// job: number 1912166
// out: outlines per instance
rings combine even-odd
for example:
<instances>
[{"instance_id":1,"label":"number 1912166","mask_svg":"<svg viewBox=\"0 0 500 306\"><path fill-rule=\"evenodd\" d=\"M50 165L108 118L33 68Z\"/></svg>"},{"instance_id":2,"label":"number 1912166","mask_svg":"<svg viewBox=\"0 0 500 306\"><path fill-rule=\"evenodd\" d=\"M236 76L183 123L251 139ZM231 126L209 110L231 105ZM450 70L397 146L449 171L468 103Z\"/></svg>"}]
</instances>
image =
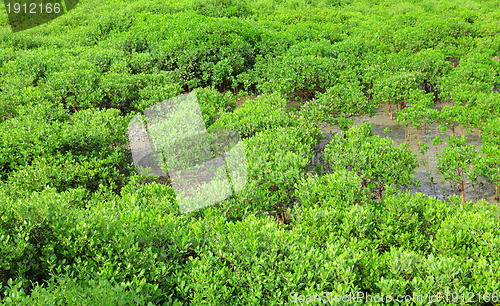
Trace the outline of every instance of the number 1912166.
<instances>
[{"instance_id":1,"label":"number 1912166","mask_svg":"<svg viewBox=\"0 0 500 306\"><path fill-rule=\"evenodd\" d=\"M499 300L499 293L497 292L489 293L491 292L480 293L468 292L464 292L461 294L454 292L450 294L451 293L447 292L445 293L446 301L449 302L450 300L455 303L461 302L468 303L470 303L480 302L481 303L485 302L487 303L492 302L497 303ZM449 299L450 295L452 299Z\"/></svg>"},{"instance_id":2,"label":"number 1912166","mask_svg":"<svg viewBox=\"0 0 500 306\"><path fill-rule=\"evenodd\" d=\"M47 3L43 4L31 3L8 3L6 5L7 13L9 14L13 13L18 14L50 14L54 13L57 14L61 12L61 7L60 3Z\"/></svg>"}]
</instances>

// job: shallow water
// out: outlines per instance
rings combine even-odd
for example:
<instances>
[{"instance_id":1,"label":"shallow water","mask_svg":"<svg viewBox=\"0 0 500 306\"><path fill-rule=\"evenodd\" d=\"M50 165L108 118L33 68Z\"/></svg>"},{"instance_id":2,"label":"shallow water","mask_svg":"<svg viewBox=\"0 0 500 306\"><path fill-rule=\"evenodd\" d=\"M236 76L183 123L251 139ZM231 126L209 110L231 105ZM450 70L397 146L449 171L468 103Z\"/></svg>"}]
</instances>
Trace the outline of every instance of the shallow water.
<instances>
[{"instance_id":1,"label":"shallow water","mask_svg":"<svg viewBox=\"0 0 500 306\"><path fill-rule=\"evenodd\" d=\"M416 138L416 131L412 129L409 145L412 150L417 156L419 163L428 160L428 172L427 166L420 164L415 171L415 178L420 179L421 185L418 187L413 185L410 188L411 193L421 192L426 195L436 197L442 200L446 199L451 195L462 195L459 191L448 182L443 180L441 175L437 170L437 162L438 158L435 154L441 154L442 149L447 146L446 141L447 137L453 135L451 128L445 133L441 133L435 123L427 128L427 135L421 130L420 137L420 141L426 143L429 148L425 155L419 154L420 147ZM355 125L360 125L366 122L371 122L374 135L378 135L382 137L389 137L394 140L395 146L405 142L405 128L402 124L390 119L387 104L374 110L375 114L371 117L367 115L352 117ZM480 199L484 199L491 203L498 203L494 198L494 186L485 182L484 179L481 179L473 185L470 180L466 180L465 191L465 200L475 202ZM468 133L463 128L463 135L468 136L467 143L474 146L479 150L482 146L479 131ZM331 140L331 135L341 131L336 127L326 124L321 124L321 131ZM432 145L432 141L438 134L444 142L438 145L436 152L436 147ZM455 128L455 135L460 136L462 131L460 127ZM445 104L441 103L434 106L439 109ZM385 128L389 128L392 132L388 133L384 133ZM318 146L323 147L329 140L327 140Z\"/></svg>"},{"instance_id":2,"label":"shallow water","mask_svg":"<svg viewBox=\"0 0 500 306\"><path fill-rule=\"evenodd\" d=\"M412 129L409 145L412 150L417 156L419 163L428 160L428 172L426 165L420 164L415 171L415 178L420 180L420 186L413 185L409 188L412 193L420 192L428 196L433 196L445 201L449 196L454 195L460 196L460 191L448 182L443 180L441 175L437 170L437 154L441 154L442 149L446 146L446 137L453 135L451 128L445 133L441 133L437 128L437 124L427 127L427 135L422 131L420 134L420 141L425 142L429 148L425 155L419 154L420 149L416 136L416 131ZM372 118L368 115L358 116L351 118L355 125L360 125L366 122L371 122L373 134L383 137L389 137L394 141L395 145L399 145L405 142L405 128L402 124L390 119L387 104L375 109ZM484 179L472 184L468 179L465 186L465 200L475 202L481 199L485 199L490 203L498 203L494 198L494 186L485 182ZM311 163L312 168L321 162L320 158L323 150L332 138L334 134L341 131L337 127L326 124L322 124L320 127L321 132L326 136L326 139L317 144L315 148L316 155L314 159ZM468 133L464 129L463 134L468 137L467 143L473 145L479 150L482 146L479 131ZM236 108L239 108L247 100L256 98L251 96L246 96L236 100ZM432 140L439 134L444 142L438 145L436 152L436 147L432 144ZM300 109L301 102L292 102L287 107L288 109L293 108ZM461 127L454 129L457 136L461 136ZM440 110L445 103L439 103L435 107ZM383 132L387 128L391 129L390 133ZM396 112L394 112L394 120L396 117Z\"/></svg>"}]
</instances>

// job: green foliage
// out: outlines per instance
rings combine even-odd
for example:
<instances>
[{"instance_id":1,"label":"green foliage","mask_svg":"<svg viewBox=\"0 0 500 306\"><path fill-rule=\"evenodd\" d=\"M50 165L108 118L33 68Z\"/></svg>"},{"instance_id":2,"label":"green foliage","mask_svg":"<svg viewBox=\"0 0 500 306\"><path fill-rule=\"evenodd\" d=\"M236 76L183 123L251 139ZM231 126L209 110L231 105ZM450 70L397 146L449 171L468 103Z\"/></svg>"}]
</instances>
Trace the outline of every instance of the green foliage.
<instances>
[{"instance_id":1,"label":"green foliage","mask_svg":"<svg viewBox=\"0 0 500 306\"><path fill-rule=\"evenodd\" d=\"M68 107L79 108L87 108L99 105L104 96L103 92L98 86L100 76L99 72L95 67L84 62L83 64L77 63L75 64L81 66L71 67L69 63L66 69L59 71L47 77L44 89L51 93L51 95L54 99L61 99L60 102L65 103Z\"/></svg>"},{"instance_id":2,"label":"green foliage","mask_svg":"<svg viewBox=\"0 0 500 306\"><path fill-rule=\"evenodd\" d=\"M439 252L448 256L453 254L460 255L469 254L470 257L476 259L480 258L482 254L486 254L492 251L492 245L498 241L498 231L495 227L496 221L488 215L492 213L484 208L485 202L481 201L474 205L468 204L474 209L464 209L463 213L455 215L449 215L442 223L436 234L436 241L433 243Z\"/></svg>"},{"instance_id":3,"label":"green foliage","mask_svg":"<svg viewBox=\"0 0 500 306\"><path fill-rule=\"evenodd\" d=\"M235 82L235 77L248 69L253 64L255 57L254 45L259 40L260 30L245 22L235 19L215 19L190 13L170 16L166 15L147 15L120 37L114 38L116 42L110 40L108 44L119 44L124 51L133 52L126 45L126 41L135 40L144 41L145 47L156 61L158 69L174 71L182 85L190 89L200 86L215 86L225 89ZM144 51L133 49L139 52Z\"/></svg>"},{"instance_id":4,"label":"green foliage","mask_svg":"<svg viewBox=\"0 0 500 306\"><path fill-rule=\"evenodd\" d=\"M498 224L497 215L485 215L488 210L483 202L476 205L459 206L455 203L451 205L431 197L425 197L421 194L412 195L408 193L398 194L388 189L388 193L382 202L367 202L362 205L348 205L343 202L336 202L335 206L316 208L300 208L295 215L296 230L311 238L315 245L327 251L332 241L345 241L344 245L355 246L364 250L351 267L351 273L345 274L357 287L370 288L379 292L392 295L403 294L409 291L429 294L444 293L448 290L452 292L465 284L476 288L480 282L476 275L473 281L469 277L470 273L477 275L476 269L486 272L485 282L491 289L499 286L492 273L497 270L492 263L478 259L491 250L498 238L484 230ZM454 239L450 239L458 229L460 222L467 222L467 229ZM454 255L462 252L466 253L475 252L473 258L469 259ZM485 244L480 242L482 234L489 243ZM477 220L485 220L480 225ZM471 233L479 233L478 237Z\"/></svg>"},{"instance_id":5,"label":"green foliage","mask_svg":"<svg viewBox=\"0 0 500 306\"><path fill-rule=\"evenodd\" d=\"M142 81L139 75L133 75L125 71L123 72L115 72L112 70L102 75L99 85L102 89L102 91L106 96L110 107L121 108L125 107L133 101L139 98L139 90L143 85ZM122 70L122 68L114 68L118 69Z\"/></svg>"},{"instance_id":6,"label":"green foliage","mask_svg":"<svg viewBox=\"0 0 500 306\"><path fill-rule=\"evenodd\" d=\"M407 186L411 185L413 178L413 174L417 164L416 156L411 152L406 144L395 147L393 141L388 137L371 136L372 132L370 123L366 123L360 126L354 127L342 134L336 134L332 141L325 149L324 160L328 162L334 170L348 170L359 174L362 180L363 187L374 188L379 188L379 196L381 199L381 191L388 186L396 185Z\"/></svg>"},{"instance_id":7,"label":"green foliage","mask_svg":"<svg viewBox=\"0 0 500 306\"><path fill-rule=\"evenodd\" d=\"M215 17L246 17L252 14L251 9L248 5L246 1L238 0L230 0L218 1L212 0L210 1L194 1L193 6L195 11L202 15L206 16Z\"/></svg>"},{"instance_id":8,"label":"green foliage","mask_svg":"<svg viewBox=\"0 0 500 306\"><path fill-rule=\"evenodd\" d=\"M336 172L319 177L309 177L306 179L301 179L297 187L296 193L297 197L300 202L302 207L314 207L319 204L322 207L329 207L339 205L336 203L342 203L346 205L351 204L361 204L365 199L362 192L361 179L356 173L343 170L340 171Z\"/></svg>"},{"instance_id":9,"label":"green foliage","mask_svg":"<svg viewBox=\"0 0 500 306\"><path fill-rule=\"evenodd\" d=\"M0 303L21 305L54 304L120 304L161 305L216 304L268 305L295 303L293 293L310 297L320 292L419 295L437 295L442 299L452 292L500 292L498 209L484 201L461 203L457 196L442 200L397 189L411 184L416 158L405 145L396 147L390 139L374 136L369 124L350 128L353 116L371 112L376 102L398 104L397 121L418 130L437 122L443 127L481 133L481 155L463 139L450 138L437 164L445 179L457 184L482 176L488 184L499 185L499 108L500 69L499 8L497 1L450 1L224 0L192 1L123 0L98 1L83 0L70 12L42 26L12 34L5 12L0 17ZM231 198L192 213L181 214L169 177L153 180L133 173L125 132L131 116L168 99L192 91L196 93L206 128L235 130L243 136L249 173L249 184ZM344 132L336 135L323 152L318 122L337 124ZM334 170L322 176L309 175L321 154ZM297 113L286 109L294 99L302 102ZM287 224L279 225L275 217L289 213ZM237 110L235 96L247 99ZM190 154L202 143L192 139ZM379 191L379 202L370 199L373 190ZM439 137L432 142L438 152ZM429 149L423 141L421 153Z\"/></svg>"},{"instance_id":10,"label":"green foliage","mask_svg":"<svg viewBox=\"0 0 500 306\"><path fill-rule=\"evenodd\" d=\"M228 129L236 131L243 137L248 137L265 130L280 127L292 126L296 125L291 117L284 108L287 102L283 97L278 94L267 94L256 98L247 100L242 106L231 113L227 112L223 112L220 116L210 128L209 131L215 129Z\"/></svg>"},{"instance_id":11,"label":"green foliage","mask_svg":"<svg viewBox=\"0 0 500 306\"><path fill-rule=\"evenodd\" d=\"M179 95L182 91L180 84L176 82L173 73L166 71L159 71L149 74L143 74L141 77L141 82L145 85L141 88L138 88L138 92L135 96L139 98L131 101L129 107L142 112L147 108L164 101Z\"/></svg>"},{"instance_id":12,"label":"green foliage","mask_svg":"<svg viewBox=\"0 0 500 306\"><path fill-rule=\"evenodd\" d=\"M163 211L174 204L168 201L156 201L155 205L147 205L147 198L125 193L121 199L112 196L108 201L100 201L95 197L87 202L87 209L80 209L74 205L82 200L81 193L69 192L57 193L52 189L47 189L40 193L34 193L25 199L14 201L4 201L1 206L2 212L2 260L2 284L7 284L8 279L15 276L23 283L21 288L32 290L30 281L47 281L58 287L67 281L68 291L56 299L64 299L84 296L94 291L104 290L106 286L97 284L109 282L109 286L126 288L136 286L142 289L135 292L140 298L161 303L163 297L150 282L155 279L167 291L172 281L165 277L171 273L191 245L189 236L173 229L182 227L186 222ZM168 232L180 234L175 238L164 234ZM92 274L99 271L102 282L97 279ZM56 273L60 276L50 277Z\"/></svg>"},{"instance_id":13,"label":"green foliage","mask_svg":"<svg viewBox=\"0 0 500 306\"><path fill-rule=\"evenodd\" d=\"M317 252L309 252L302 243L298 245L292 241L302 238L294 234L290 235L275 225L268 223L264 220L250 217L243 222L224 224L220 218L215 219L207 228L211 242L203 249L199 249L202 255L193 261L192 278L198 281L189 284L193 291L193 303L199 303L205 301L212 303L223 302L221 303L240 302L253 304L263 300L278 303L286 299L287 292L293 291L297 287L301 288L305 287L294 280L299 277L295 270L306 271L307 266L311 267L322 260ZM316 282L321 278L315 275L305 276L309 281ZM306 258L310 260L303 266L301 258Z\"/></svg>"},{"instance_id":14,"label":"green foliage","mask_svg":"<svg viewBox=\"0 0 500 306\"><path fill-rule=\"evenodd\" d=\"M100 184L115 187L119 186L123 183L124 175L129 171L128 160L120 146L124 145L125 141L126 118L119 116L118 110L106 110L102 111L93 109L83 111L70 115L61 108L54 108L49 104L42 104L36 107L24 109L20 116L3 122L0 126L0 132L4 135L1 139L0 162L0 168L3 179L7 178L12 184L13 192L27 190L36 190L40 191L46 186L52 186L60 190L84 186L90 190L96 190ZM11 128L17 129L18 133L12 135Z\"/></svg>"},{"instance_id":15,"label":"green foliage","mask_svg":"<svg viewBox=\"0 0 500 306\"><path fill-rule=\"evenodd\" d=\"M498 193L498 189L500 185L500 123L498 119L492 120L486 125L482 135L483 141L483 146L481 149L481 153L483 153L476 162L476 173L484 177L489 182L495 185L495 198L497 201L499 197Z\"/></svg>"},{"instance_id":16,"label":"green foliage","mask_svg":"<svg viewBox=\"0 0 500 306\"><path fill-rule=\"evenodd\" d=\"M197 100L201 109L205 125L208 127L212 125L220 116L226 112L230 112L234 110L236 106L236 98L230 93L222 94L213 88L199 88L195 90Z\"/></svg>"},{"instance_id":17,"label":"green foliage","mask_svg":"<svg viewBox=\"0 0 500 306\"><path fill-rule=\"evenodd\" d=\"M482 92L486 93L490 92L498 74L498 64L489 57L485 56L485 54L480 54L472 53L461 59L460 64L457 68L451 71L447 76L442 79L442 86L443 90L441 96L454 102L455 105L468 105L474 97L474 94Z\"/></svg>"},{"instance_id":18,"label":"green foliage","mask_svg":"<svg viewBox=\"0 0 500 306\"><path fill-rule=\"evenodd\" d=\"M0 166L2 177L5 178L9 172L13 171L20 165L25 165L32 161L35 156L46 154L46 152L53 152L58 143L55 141L45 142L44 140L54 136L55 126L60 126L62 122L69 118L69 114L62 109L62 107L54 108L49 104L45 103L35 107L25 108L20 112L20 116L1 123L0 133L1 133L0 141L2 144L0 147ZM11 133L14 128L17 133Z\"/></svg>"},{"instance_id":19,"label":"green foliage","mask_svg":"<svg viewBox=\"0 0 500 306\"><path fill-rule=\"evenodd\" d=\"M333 125L339 125L343 130L347 130L347 127L343 124L347 118L366 113L372 113L375 106L372 101L368 100L367 99L361 89L360 85L353 82L349 82L347 83L339 83L334 86L327 89L325 93L319 94L317 99L305 103L301 108L301 113L305 118L314 122L326 122Z\"/></svg>"},{"instance_id":20,"label":"green foliage","mask_svg":"<svg viewBox=\"0 0 500 306\"><path fill-rule=\"evenodd\" d=\"M445 180L449 180L452 184L457 186L458 190L462 192L462 200L465 192L465 186L464 186L466 178L469 178L472 182L476 182L476 176L474 172L474 165L478 155L477 149L474 146L466 144L467 137L464 136L460 137L447 137L448 147L444 148L438 162L437 168Z\"/></svg>"},{"instance_id":21,"label":"green foliage","mask_svg":"<svg viewBox=\"0 0 500 306\"><path fill-rule=\"evenodd\" d=\"M284 40L287 36L274 38L278 41L274 50L269 50L268 56L256 58L255 68L247 73L243 73L238 77L246 88L256 85L257 89L263 92L271 92L278 91L293 99L309 100L318 93L322 93L339 82L346 82L354 77L358 70L359 58L367 52L369 45L356 39L352 39L332 44L339 39L320 37L308 37L294 44L289 40ZM357 83L352 83L353 95L357 95ZM311 33L309 29L300 32Z\"/></svg>"},{"instance_id":22,"label":"green foliage","mask_svg":"<svg viewBox=\"0 0 500 306\"><path fill-rule=\"evenodd\" d=\"M61 50L47 49L39 49L35 50L28 50L26 51L20 50L11 58L3 64L0 71L3 91L13 95L16 90L29 86L35 86L51 72L58 70L63 61L61 58L68 53Z\"/></svg>"},{"instance_id":23,"label":"green foliage","mask_svg":"<svg viewBox=\"0 0 500 306\"><path fill-rule=\"evenodd\" d=\"M388 72L387 75L381 77L377 79L374 83L374 87L373 91L375 92L374 98L380 101L388 103L396 103L404 107L408 101L409 96L412 89L416 89L417 85L416 81L419 77L418 73L408 71L404 71L396 73L392 73Z\"/></svg>"},{"instance_id":24,"label":"green foliage","mask_svg":"<svg viewBox=\"0 0 500 306\"><path fill-rule=\"evenodd\" d=\"M314 126L305 124L300 126L292 127L279 127L272 130L260 132L245 141L246 155L250 185L243 197L247 201L251 201L251 204L255 209L262 208L269 210L275 205L282 207L289 205L293 201L294 195L295 184L304 176L312 157L312 147L321 137L318 129Z\"/></svg>"},{"instance_id":25,"label":"green foliage","mask_svg":"<svg viewBox=\"0 0 500 306\"><path fill-rule=\"evenodd\" d=\"M340 75L339 70L343 68L340 63L334 59L325 57L321 57L310 55L301 56L293 55L282 55L276 57L265 59L260 59L256 62L255 69L246 78L242 80L246 87L257 84L257 88L263 92L279 92L293 98L311 99L317 92L321 92L334 85Z\"/></svg>"},{"instance_id":26,"label":"green foliage","mask_svg":"<svg viewBox=\"0 0 500 306\"><path fill-rule=\"evenodd\" d=\"M411 102L411 107L407 107L398 113L396 121L404 125L405 129L413 127L417 132L416 138L420 145L420 133L423 128L429 126L435 122L439 122L444 115L444 111L440 112L436 109L432 108L433 104L433 99L432 94L426 94L422 91L418 90L411 90L409 98Z\"/></svg>"}]
</instances>

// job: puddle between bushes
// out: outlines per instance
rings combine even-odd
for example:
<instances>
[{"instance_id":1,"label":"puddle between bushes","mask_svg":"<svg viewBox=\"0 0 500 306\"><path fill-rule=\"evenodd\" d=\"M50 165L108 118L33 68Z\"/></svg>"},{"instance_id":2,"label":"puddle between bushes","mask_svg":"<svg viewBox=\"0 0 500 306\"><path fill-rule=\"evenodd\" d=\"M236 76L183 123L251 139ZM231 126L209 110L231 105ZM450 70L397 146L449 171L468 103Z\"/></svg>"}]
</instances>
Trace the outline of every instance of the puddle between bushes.
<instances>
[{"instance_id":1,"label":"puddle between bushes","mask_svg":"<svg viewBox=\"0 0 500 306\"><path fill-rule=\"evenodd\" d=\"M442 179L442 175L437 171L437 160L442 150L446 145L446 138L454 134L450 129L445 133L439 131L437 123L427 127L427 135L422 130L420 133L420 141L426 143L429 148L425 155L420 154L420 147L416 138L417 131L412 128L409 145L413 153L417 154L419 165L415 171L415 179L420 179L420 186L411 185L410 190L412 194L419 192L429 196L437 197L438 199L445 200L452 195L456 195L460 196L460 192L448 182ZM401 124L390 119L388 105L378 107L374 110L375 114L371 117L368 115L359 116L351 118L355 125L360 125L366 122L371 122L374 135L378 135L382 137L389 137L394 141L395 145L399 145L405 142L405 127ZM487 183L483 178L474 184L467 180L465 190L465 200L475 202L481 199L485 199L490 203L497 203L494 199L494 186ZM333 135L341 131L337 127L326 124L320 126L321 132L328 138L317 144L315 150L317 154L315 158L315 163L319 163L321 152L333 137ZM479 150L482 147L480 133L477 129L472 133L467 133L463 128L463 134L468 138L467 143L474 146ZM437 146L437 153L432 141L438 134L444 142ZM455 136L461 136L461 128L459 127L455 129ZM435 107L440 109L446 104L442 103L438 103ZM428 171L426 166L421 163L428 160ZM391 129L390 133L383 132L386 128ZM293 102L290 106L297 107Z\"/></svg>"}]
</instances>

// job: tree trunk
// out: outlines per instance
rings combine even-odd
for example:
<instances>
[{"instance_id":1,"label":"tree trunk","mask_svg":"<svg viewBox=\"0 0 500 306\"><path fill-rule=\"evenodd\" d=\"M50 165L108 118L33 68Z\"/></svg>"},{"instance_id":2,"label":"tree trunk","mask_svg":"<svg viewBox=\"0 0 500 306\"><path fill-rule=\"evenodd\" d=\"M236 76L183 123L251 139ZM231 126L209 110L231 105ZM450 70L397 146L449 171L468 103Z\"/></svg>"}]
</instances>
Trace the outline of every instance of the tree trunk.
<instances>
[{"instance_id":1,"label":"tree trunk","mask_svg":"<svg viewBox=\"0 0 500 306\"><path fill-rule=\"evenodd\" d=\"M282 214L277 214L276 217L278 224L284 224L284 221L281 215Z\"/></svg>"},{"instance_id":2,"label":"tree trunk","mask_svg":"<svg viewBox=\"0 0 500 306\"><path fill-rule=\"evenodd\" d=\"M495 184L495 200L499 201L497 200L499 200L498 189L498 184Z\"/></svg>"},{"instance_id":3,"label":"tree trunk","mask_svg":"<svg viewBox=\"0 0 500 306\"><path fill-rule=\"evenodd\" d=\"M464 186L464 182L463 171L461 174L461 188L462 204L464 204L465 203L464 196L465 191L463 190L465 189Z\"/></svg>"},{"instance_id":4,"label":"tree trunk","mask_svg":"<svg viewBox=\"0 0 500 306\"><path fill-rule=\"evenodd\" d=\"M389 105L389 110L390 120L394 120L393 119L392 109L390 101L388 101Z\"/></svg>"},{"instance_id":5,"label":"tree trunk","mask_svg":"<svg viewBox=\"0 0 500 306\"><path fill-rule=\"evenodd\" d=\"M368 191L367 190L367 184L364 178L362 181L363 191L364 195L368 198L370 198L370 195Z\"/></svg>"}]
</instances>

